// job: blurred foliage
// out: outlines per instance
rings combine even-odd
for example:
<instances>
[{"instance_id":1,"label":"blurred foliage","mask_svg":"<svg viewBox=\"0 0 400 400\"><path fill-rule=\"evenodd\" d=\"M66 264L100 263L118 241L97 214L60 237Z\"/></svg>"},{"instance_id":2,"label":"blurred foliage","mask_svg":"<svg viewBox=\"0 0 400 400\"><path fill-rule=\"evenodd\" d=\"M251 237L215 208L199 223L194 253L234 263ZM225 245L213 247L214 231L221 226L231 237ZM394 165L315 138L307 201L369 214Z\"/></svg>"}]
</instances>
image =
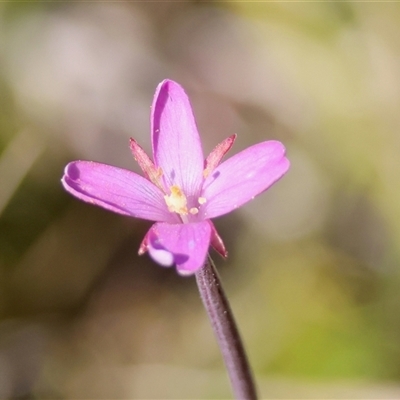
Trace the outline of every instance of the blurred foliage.
<instances>
[{"instance_id":1,"label":"blurred foliage","mask_svg":"<svg viewBox=\"0 0 400 400\"><path fill-rule=\"evenodd\" d=\"M79 202L64 192L59 182L65 164L72 159L90 159L138 171L128 147L129 136L135 137L146 149L150 148L149 109L156 84L167 77L180 81L190 95L206 153L225 137L237 132L238 139L232 154L260 140L277 139L285 143L292 166L289 174L267 192L242 209L215 221L230 253L227 263L215 257L241 329L263 398L400 398L400 279L398 243L400 239L399 133L400 125L400 6L395 3L323 2L317 3L269 2L184 2L71 3L9 2L0 4L0 369L0 398L225 398L231 395L218 349L199 299L193 278L180 278L173 269L161 269L145 256L136 253L149 223L115 215Z\"/></svg>"}]
</instances>

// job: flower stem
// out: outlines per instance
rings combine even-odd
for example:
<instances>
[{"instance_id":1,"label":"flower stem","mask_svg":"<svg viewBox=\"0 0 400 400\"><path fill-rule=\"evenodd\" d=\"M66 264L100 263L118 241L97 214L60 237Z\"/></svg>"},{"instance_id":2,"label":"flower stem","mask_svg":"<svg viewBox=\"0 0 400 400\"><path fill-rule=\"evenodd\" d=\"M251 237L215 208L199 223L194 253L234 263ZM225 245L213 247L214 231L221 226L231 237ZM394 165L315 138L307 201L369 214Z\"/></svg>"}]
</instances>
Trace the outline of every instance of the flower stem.
<instances>
[{"instance_id":1,"label":"flower stem","mask_svg":"<svg viewBox=\"0 0 400 400\"><path fill-rule=\"evenodd\" d=\"M208 256L206 263L196 274L196 280L202 300L207 312L216 337L228 372L234 394L237 399L250 400L257 400L257 393L250 366L230 307L226 296L223 290L219 276L214 264L210 256Z\"/></svg>"}]
</instances>

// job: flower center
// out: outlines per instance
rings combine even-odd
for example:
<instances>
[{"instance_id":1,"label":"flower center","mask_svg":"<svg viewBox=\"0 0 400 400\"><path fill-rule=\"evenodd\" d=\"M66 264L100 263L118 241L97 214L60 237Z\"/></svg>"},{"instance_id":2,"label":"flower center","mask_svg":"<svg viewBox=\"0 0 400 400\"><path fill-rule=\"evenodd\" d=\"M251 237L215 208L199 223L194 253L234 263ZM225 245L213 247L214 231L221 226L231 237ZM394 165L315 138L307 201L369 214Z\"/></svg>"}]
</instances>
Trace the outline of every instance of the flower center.
<instances>
[{"instance_id":1,"label":"flower center","mask_svg":"<svg viewBox=\"0 0 400 400\"><path fill-rule=\"evenodd\" d=\"M165 195L164 198L167 205L169 211L177 213L181 215L186 215L188 214L187 203L187 199L185 195L182 191L179 186L175 185L174 185L170 187L170 189L171 194L169 195Z\"/></svg>"},{"instance_id":2,"label":"flower center","mask_svg":"<svg viewBox=\"0 0 400 400\"><path fill-rule=\"evenodd\" d=\"M178 185L174 185L170 187L170 195L164 195L164 198L169 211L174 212L181 215L181 217L189 214L194 215L198 214L200 206L206 203L206 198L200 196L197 201L199 205L195 207L188 208L188 202L186 196ZM183 221L187 223L187 218L184 218Z\"/></svg>"}]
</instances>

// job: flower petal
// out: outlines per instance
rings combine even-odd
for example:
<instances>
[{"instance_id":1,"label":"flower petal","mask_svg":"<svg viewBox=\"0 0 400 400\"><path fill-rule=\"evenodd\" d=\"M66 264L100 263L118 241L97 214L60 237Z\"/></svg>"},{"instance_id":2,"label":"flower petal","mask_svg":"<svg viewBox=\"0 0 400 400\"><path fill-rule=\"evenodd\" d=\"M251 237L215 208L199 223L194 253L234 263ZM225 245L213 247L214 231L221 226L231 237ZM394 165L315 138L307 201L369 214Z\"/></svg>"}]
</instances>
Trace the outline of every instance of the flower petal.
<instances>
[{"instance_id":1,"label":"flower petal","mask_svg":"<svg viewBox=\"0 0 400 400\"><path fill-rule=\"evenodd\" d=\"M208 219L225 214L239 207L267 189L287 172L290 165L289 161L285 156L285 148L279 141L266 141L250 147L227 160L217 167L204 182L202 197L206 198L206 202L201 209L201 218Z\"/></svg>"},{"instance_id":2,"label":"flower petal","mask_svg":"<svg viewBox=\"0 0 400 400\"><path fill-rule=\"evenodd\" d=\"M194 273L204 265L207 253L210 243L211 227L207 220L198 223L180 224L156 223L151 227L148 236L148 250L151 257L161 265L166 266L171 265L171 259L175 263L179 274L184 275L190 275Z\"/></svg>"},{"instance_id":3,"label":"flower petal","mask_svg":"<svg viewBox=\"0 0 400 400\"><path fill-rule=\"evenodd\" d=\"M202 182L203 176L202 177L204 159L200 139L188 97L181 86L174 81L164 80L157 88L152 107L151 123L152 125L152 142L155 165L162 168L165 183L168 189L173 185L177 185L182 189L186 196L198 196Z\"/></svg>"},{"instance_id":4,"label":"flower petal","mask_svg":"<svg viewBox=\"0 0 400 400\"><path fill-rule=\"evenodd\" d=\"M177 217L168 211L161 190L145 178L130 171L111 166L104 164L87 161L75 161L70 163L66 167L62 182L65 189L79 199L104 208L117 213L154 221L178 222Z\"/></svg>"}]
</instances>

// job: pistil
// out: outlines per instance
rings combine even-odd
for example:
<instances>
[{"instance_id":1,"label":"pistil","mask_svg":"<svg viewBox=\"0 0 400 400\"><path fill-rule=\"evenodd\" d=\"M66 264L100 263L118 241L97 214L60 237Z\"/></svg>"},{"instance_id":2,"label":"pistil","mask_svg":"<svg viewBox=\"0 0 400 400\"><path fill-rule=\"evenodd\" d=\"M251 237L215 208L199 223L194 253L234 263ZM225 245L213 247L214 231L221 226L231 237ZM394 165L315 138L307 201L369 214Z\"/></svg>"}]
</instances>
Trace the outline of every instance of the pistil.
<instances>
[{"instance_id":1,"label":"pistil","mask_svg":"<svg viewBox=\"0 0 400 400\"><path fill-rule=\"evenodd\" d=\"M182 191L179 186L175 185L174 185L170 187L170 189L171 194L169 195L165 195L164 198L167 205L169 211L177 213L181 215L187 215L188 213L187 203L187 199L185 195Z\"/></svg>"}]
</instances>

